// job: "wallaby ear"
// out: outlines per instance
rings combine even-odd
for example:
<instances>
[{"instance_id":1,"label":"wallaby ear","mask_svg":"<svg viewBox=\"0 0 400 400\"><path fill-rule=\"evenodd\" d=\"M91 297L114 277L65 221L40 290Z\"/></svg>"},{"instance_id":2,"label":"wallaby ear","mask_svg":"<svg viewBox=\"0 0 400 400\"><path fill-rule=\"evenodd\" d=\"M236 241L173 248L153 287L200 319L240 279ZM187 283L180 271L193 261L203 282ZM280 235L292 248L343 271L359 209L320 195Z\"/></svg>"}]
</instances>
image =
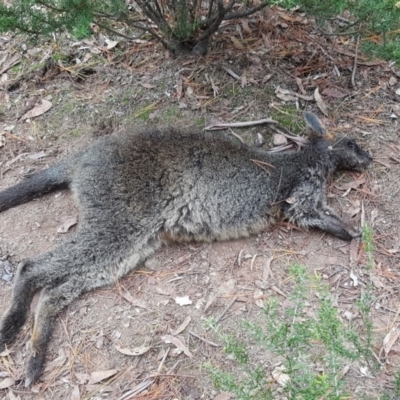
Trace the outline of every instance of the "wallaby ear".
<instances>
[{"instance_id":1,"label":"wallaby ear","mask_svg":"<svg viewBox=\"0 0 400 400\"><path fill-rule=\"evenodd\" d=\"M330 132L328 132L323 124L316 115L310 112L304 111L303 116L304 119L307 125L311 130L309 136L316 136L321 138L325 138L327 140L331 140L334 138L334 134Z\"/></svg>"}]
</instances>

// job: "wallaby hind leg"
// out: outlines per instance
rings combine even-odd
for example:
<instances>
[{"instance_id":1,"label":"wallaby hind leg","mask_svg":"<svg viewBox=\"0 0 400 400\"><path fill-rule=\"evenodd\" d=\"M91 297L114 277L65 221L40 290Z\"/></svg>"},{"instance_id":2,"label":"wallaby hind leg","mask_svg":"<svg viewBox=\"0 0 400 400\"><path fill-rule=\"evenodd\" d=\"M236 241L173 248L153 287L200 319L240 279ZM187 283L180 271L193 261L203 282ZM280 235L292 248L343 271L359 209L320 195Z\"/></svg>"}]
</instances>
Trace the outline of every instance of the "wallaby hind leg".
<instances>
[{"instance_id":1,"label":"wallaby hind leg","mask_svg":"<svg viewBox=\"0 0 400 400\"><path fill-rule=\"evenodd\" d=\"M76 298L82 294L94 288L93 281L89 281L79 277L74 277L66 282L58 286L51 288L44 288L42 292L37 306L35 312L35 316L34 325L30 341L31 353L26 369L25 386L27 387L37 380L40 374L44 364L47 347L52 334L57 317L59 312L68 305Z\"/></svg>"},{"instance_id":2,"label":"wallaby hind leg","mask_svg":"<svg viewBox=\"0 0 400 400\"><path fill-rule=\"evenodd\" d=\"M3 317L0 328L0 352L4 349L6 345L10 345L15 339L19 331L24 324L27 318L33 297L36 291L52 281L47 270L45 271L35 268L39 265L33 260L25 260L19 264L15 279L12 294L11 305Z\"/></svg>"},{"instance_id":3,"label":"wallaby hind leg","mask_svg":"<svg viewBox=\"0 0 400 400\"><path fill-rule=\"evenodd\" d=\"M161 243L158 239L144 238L140 244L131 243L129 247L125 241L130 239L122 235L120 242L114 242L104 249L108 252L104 253L98 248L81 247L82 241L77 237L65 246L60 246L56 251L48 253L47 259L42 260L46 268L38 269L48 269L53 275L53 281L43 288L35 313L34 325L31 340L31 355L27 364L25 386L28 386L37 380L41 372L45 359L47 347L51 337L58 314L75 299L82 294L97 288L114 283L118 279L125 275L160 247ZM68 271L67 274L62 274L60 279L56 279L58 271ZM114 251L109 251L109 247L115 245ZM74 246L74 242L80 244Z\"/></svg>"}]
</instances>

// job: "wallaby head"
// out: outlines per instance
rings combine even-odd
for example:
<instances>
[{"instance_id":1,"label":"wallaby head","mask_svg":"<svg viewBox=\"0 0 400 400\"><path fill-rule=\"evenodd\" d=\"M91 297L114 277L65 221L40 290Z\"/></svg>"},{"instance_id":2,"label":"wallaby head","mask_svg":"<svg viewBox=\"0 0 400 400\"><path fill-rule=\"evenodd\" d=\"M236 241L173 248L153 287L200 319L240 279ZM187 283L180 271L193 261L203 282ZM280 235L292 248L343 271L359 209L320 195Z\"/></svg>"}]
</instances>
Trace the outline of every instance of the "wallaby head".
<instances>
[{"instance_id":1,"label":"wallaby head","mask_svg":"<svg viewBox=\"0 0 400 400\"><path fill-rule=\"evenodd\" d=\"M6 311L0 326L0 352L14 341L27 319L34 293L42 289L36 309L32 334L30 342L32 351L27 361L25 385L29 385L39 378L45 359L46 351L58 313L83 293L115 282L148 258L165 242L188 240L206 241L231 239L248 236L266 229L279 218L288 220L305 229L316 228L346 241L361 236L361 229L352 221L345 221L328 206L326 196L327 178L338 168L362 171L371 163L371 157L350 138L333 138L314 114L306 113L304 118L315 134L310 135L310 146L301 151L272 153L244 145L237 145L217 135L207 135L195 129L191 132L174 129L151 130L134 134L104 137L88 148L12 187L0 192L0 212L54 190L67 187L72 190L81 210L79 229L71 236L46 253L22 262L15 277L10 308Z\"/></svg>"},{"instance_id":2,"label":"wallaby head","mask_svg":"<svg viewBox=\"0 0 400 400\"><path fill-rule=\"evenodd\" d=\"M343 136L336 136L331 132L328 131L320 120L312 113L308 112L304 112L303 116L309 130L309 137L312 147L317 149L318 153L323 153L327 155L331 161L333 169L340 169L353 170L361 172L365 170L370 164L372 160L371 155L359 146L354 139Z\"/></svg>"}]
</instances>

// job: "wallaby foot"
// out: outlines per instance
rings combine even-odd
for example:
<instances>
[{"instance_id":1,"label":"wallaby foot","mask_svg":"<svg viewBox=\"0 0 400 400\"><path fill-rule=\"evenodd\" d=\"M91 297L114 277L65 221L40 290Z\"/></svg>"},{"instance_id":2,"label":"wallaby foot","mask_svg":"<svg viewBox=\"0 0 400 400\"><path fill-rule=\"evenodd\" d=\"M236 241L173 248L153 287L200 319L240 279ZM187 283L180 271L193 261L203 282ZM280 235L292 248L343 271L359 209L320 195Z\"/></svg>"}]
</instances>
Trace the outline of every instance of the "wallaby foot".
<instances>
[{"instance_id":1,"label":"wallaby foot","mask_svg":"<svg viewBox=\"0 0 400 400\"><path fill-rule=\"evenodd\" d=\"M28 260L27 260L19 264L15 279L10 307L6 312L2 320L0 327L0 351L4 350L5 346L12 344L21 328L26 321L34 294L44 283L45 278L46 277L34 270L34 263Z\"/></svg>"}]
</instances>

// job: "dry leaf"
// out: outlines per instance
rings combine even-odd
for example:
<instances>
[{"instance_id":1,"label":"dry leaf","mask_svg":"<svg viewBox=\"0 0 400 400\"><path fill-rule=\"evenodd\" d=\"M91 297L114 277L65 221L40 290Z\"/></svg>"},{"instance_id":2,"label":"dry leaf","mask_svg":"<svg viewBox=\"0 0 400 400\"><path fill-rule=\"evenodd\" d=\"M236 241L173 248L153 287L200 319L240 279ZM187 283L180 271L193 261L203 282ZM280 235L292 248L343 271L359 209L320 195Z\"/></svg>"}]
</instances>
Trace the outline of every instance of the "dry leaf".
<instances>
[{"instance_id":1,"label":"dry leaf","mask_svg":"<svg viewBox=\"0 0 400 400\"><path fill-rule=\"evenodd\" d=\"M235 47L240 50L244 49L244 47L242 43L236 38L233 36L230 37L230 38L234 45L234 47Z\"/></svg>"},{"instance_id":2,"label":"dry leaf","mask_svg":"<svg viewBox=\"0 0 400 400\"><path fill-rule=\"evenodd\" d=\"M181 77L179 77L176 88L177 96L177 100L180 101L182 97L183 93L183 82Z\"/></svg>"},{"instance_id":3,"label":"dry leaf","mask_svg":"<svg viewBox=\"0 0 400 400\"><path fill-rule=\"evenodd\" d=\"M322 112L325 116L329 116L328 115L327 107L320 94L319 91L318 86L315 90L314 95L314 97L318 107Z\"/></svg>"},{"instance_id":4,"label":"dry leaf","mask_svg":"<svg viewBox=\"0 0 400 400\"><path fill-rule=\"evenodd\" d=\"M278 96L277 97L285 101L296 101L298 97L304 100L309 101L315 100L313 96L309 96L294 92L290 90L284 89L279 86L278 86L274 93Z\"/></svg>"},{"instance_id":5,"label":"dry leaf","mask_svg":"<svg viewBox=\"0 0 400 400\"><path fill-rule=\"evenodd\" d=\"M22 120L33 118L39 116L43 114L52 108L53 104L49 101L43 99L40 104L37 105L29 111L22 116L21 119Z\"/></svg>"},{"instance_id":6,"label":"dry leaf","mask_svg":"<svg viewBox=\"0 0 400 400\"><path fill-rule=\"evenodd\" d=\"M4 134L0 133L0 148L5 146L5 138Z\"/></svg>"},{"instance_id":7,"label":"dry leaf","mask_svg":"<svg viewBox=\"0 0 400 400\"><path fill-rule=\"evenodd\" d=\"M392 108L393 113L394 113L398 116L400 116L400 104L395 104Z\"/></svg>"},{"instance_id":8,"label":"dry leaf","mask_svg":"<svg viewBox=\"0 0 400 400\"><path fill-rule=\"evenodd\" d=\"M283 366L277 366L272 372L272 376L274 379L280 386L285 387L286 385L290 380L290 376L284 373L284 371L287 369Z\"/></svg>"},{"instance_id":9,"label":"dry leaf","mask_svg":"<svg viewBox=\"0 0 400 400\"><path fill-rule=\"evenodd\" d=\"M350 278L351 278L353 282L353 286L355 287L358 286L358 278L353 272L352 270L350 273Z\"/></svg>"},{"instance_id":10,"label":"dry leaf","mask_svg":"<svg viewBox=\"0 0 400 400\"><path fill-rule=\"evenodd\" d=\"M157 87L154 85L152 85L148 83L140 83L144 88L151 89Z\"/></svg>"},{"instance_id":11,"label":"dry leaf","mask_svg":"<svg viewBox=\"0 0 400 400\"><path fill-rule=\"evenodd\" d=\"M300 78L296 77L295 78L296 82L298 87L299 87L299 89L303 95L306 95L306 92L303 86L302 81Z\"/></svg>"},{"instance_id":12,"label":"dry leaf","mask_svg":"<svg viewBox=\"0 0 400 400\"><path fill-rule=\"evenodd\" d=\"M396 326L398 327L392 327L390 331L385 337L383 341L383 348L386 356L388 355L395 342L396 342L400 335L400 326Z\"/></svg>"},{"instance_id":13,"label":"dry leaf","mask_svg":"<svg viewBox=\"0 0 400 400\"><path fill-rule=\"evenodd\" d=\"M73 226L77 224L77 222L78 222L76 217L69 217L64 220L64 222L58 227L57 232L58 233L65 233Z\"/></svg>"},{"instance_id":14,"label":"dry leaf","mask_svg":"<svg viewBox=\"0 0 400 400\"><path fill-rule=\"evenodd\" d=\"M243 74L240 79L241 81L241 87L244 88L246 87L247 83L247 79L245 74Z\"/></svg>"},{"instance_id":15,"label":"dry leaf","mask_svg":"<svg viewBox=\"0 0 400 400\"><path fill-rule=\"evenodd\" d=\"M105 39L105 41L107 45L107 49L110 50L114 48L119 42L118 41L114 41L109 39Z\"/></svg>"},{"instance_id":16,"label":"dry leaf","mask_svg":"<svg viewBox=\"0 0 400 400\"><path fill-rule=\"evenodd\" d=\"M342 92L339 90L335 88L325 88L322 92L322 94L329 97L338 98L342 98L346 96L347 96L347 94Z\"/></svg>"},{"instance_id":17,"label":"dry leaf","mask_svg":"<svg viewBox=\"0 0 400 400\"><path fill-rule=\"evenodd\" d=\"M19 54L15 54L15 55L11 57L11 59L7 61L2 69L1 68L0 75L1 75L9 69L11 68L20 62L21 55Z\"/></svg>"},{"instance_id":18,"label":"dry leaf","mask_svg":"<svg viewBox=\"0 0 400 400\"><path fill-rule=\"evenodd\" d=\"M371 212L371 224L373 224L375 220L378 215L378 209L374 208Z\"/></svg>"},{"instance_id":19,"label":"dry leaf","mask_svg":"<svg viewBox=\"0 0 400 400\"><path fill-rule=\"evenodd\" d=\"M249 27L248 23L246 19L242 19L241 22L243 30L247 33L250 34L252 33L251 29Z\"/></svg>"},{"instance_id":20,"label":"dry leaf","mask_svg":"<svg viewBox=\"0 0 400 400\"><path fill-rule=\"evenodd\" d=\"M172 335L176 336L177 335L184 331L188 325L191 321L191 317L189 316L187 316L180 326L173 332L172 331Z\"/></svg>"},{"instance_id":21,"label":"dry leaf","mask_svg":"<svg viewBox=\"0 0 400 400\"><path fill-rule=\"evenodd\" d=\"M297 99L297 98L291 91L283 89L278 86L275 92L276 96L280 99L284 101L296 101Z\"/></svg>"},{"instance_id":22,"label":"dry leaf","mask_svg":"<svg viewBox=\"0 0 400 400\"><path fill-rule=\"evenodd\" d=\"M21 400L21 397L20 396L16 396L11 389L10 391L9 389L8 394L8 400Z\"/></svg>"},{"instance_id":23,"label":"dry leaf","mask_svg":"<svg viewBox=\"0 0 400 400\"><path fill-rule=\"evenodd\" d=\"M42 158L46 156L45 152L43 151L40 152L26 155L28 156L26 157L33 160L37 160Z\"/></svg>"},{"instance_id":24,"label":"dry leaf","mask_svg":"<svg viewBox=\"0 0 400 400\"><path fill-rule=\"evenodd\" d=\"M80 392L79 387L78 385L74 385L71 393L70 400L80 400Z\"/></svg>"},{"instance_id":25,"label":"dry leaf","mask_svg":"<svg viewBox=\"0 0 400 400\"><path fill-rule=\"evenodd\" d=\"M115 345L116 350L125 355L132 356L138 356L144 354L148 351L149 351L151 347L149 346L145 346L137 347L132 349L124 348L119 347L121 346Z\"/></svg>"},{"instance_id":26,"label":"dry leaf","mask_svg":"<svg viewBox=\"0 0 400 400\"><path fill-rule=\"evenodd\" d=\"M5 389L10 387L15 384L15 379L11 378L12 377L8 377L6 378L0 382L0 389Z\"/></svg>"},{"instance_id":27,"label":"dry leaf","mask_svg":"<svg viewBox=\"0 0 400 400\"><path fill-rule=\"evenodd\" d=\"M233 393L227 392L223 392L216 396L214 400L229 400L235 397L235 394Z\"/></svg>"},{"instance_id":28,"label":"dry leaf","mask_svg":"<svg viewBox=\"0 0 400 400\"><path fill-rule=\"evenodd\" d=\"M287 138L281 134L274 134L273 137L273 142L274 146L286 145L288 142Z\"/></svg>"},{"instance_id":29,"label":"dry leaf","mask_svg":"<svg viewBox=\"0 0 400 400\"><path fill-rule=\"evenodd\" d=\"M183 306L192 304L192 302L189 298L189 296L184 296L180 297L178 295L175 299L175 301L178 305Z\"/></svg>"},{"instance_id":30,"label":"dry leaf","mask_svg":"<svg viewBox=\"0 0 400 400\"><path fill-rule=\"evenodd\" d=\"M263 269L263 275L262 279L265 281L267 281L269 277L273 278L273 276L271 268L271 264L274 259L274 257L269 257L271 258L268 258L265 265Z\"/></svg>"},{"instance_id":31,"label":"dry leaf","mask_svg":"<svg viewBox=\"0 0 400 400\"><path fill-rule=\"evenodd\" d=\"M146 309L148 309L148 306L146 302L142 300L134 298L129 292L123 292L125 293L121 293L121 297L122 297L134 306Z\"/></svg>"},{"instance_id":32,"label":"dry leaf","mask_svg":"<svg viewBox=\"0 0 400 400\"><path fill-rule=\"evenodd\" d=\"M390 86L394 86L397 82L397 78L393 76L391 78L390 76L389 82L388 82Z\"/></svg>"},{"instance_id":33,"label":"dry leaf","mask_svg":"<svg viewBox=\"0 0 400 400\"><path fill-rule=\"evenodd\" d=\"M336 188L340 190L344 190L346 191L350 189L355 189L365 183L365 178L363 178L358 180L343 184L344 185L335 185Z\"/></svg>"},{"instance_id":34,"label":"dry leaf","mask_svg":"<svg viewBox=\"0 0 400 400\"><path fill-rule=\"evenodd\" d=\"M350 321L354 319L354 315L350 310L349 312L348 310L344 312L343 315L346 319Z\"/></svg>"},{"instance_id":35,"label":"dry leaf","mask_svg":"<svg viewBox=\"0 0 400 400\"><path fill-rule=\"evenodd\" d=\"M186 345L183 344L181 340L178 339L178 338L171 335L163 335L165 336L161 336L161 338L164 342L168 344L169 343L173 344L180 350L186 354L189 358L193 358L193 356L192 354L186 346Z\"/></svg>"},{"instance_id":36,"label":"dry leaf","mask_svg":"<svg viewBox=\"0 0 400 400\"><path fill-rule=\"evenodd\" d=\"M118 371L117 369L111 369L113 370L96 371L94 372L90 375L89 384L95 384L111 377L115 375Z\"/></svg>"}]
</instances>

